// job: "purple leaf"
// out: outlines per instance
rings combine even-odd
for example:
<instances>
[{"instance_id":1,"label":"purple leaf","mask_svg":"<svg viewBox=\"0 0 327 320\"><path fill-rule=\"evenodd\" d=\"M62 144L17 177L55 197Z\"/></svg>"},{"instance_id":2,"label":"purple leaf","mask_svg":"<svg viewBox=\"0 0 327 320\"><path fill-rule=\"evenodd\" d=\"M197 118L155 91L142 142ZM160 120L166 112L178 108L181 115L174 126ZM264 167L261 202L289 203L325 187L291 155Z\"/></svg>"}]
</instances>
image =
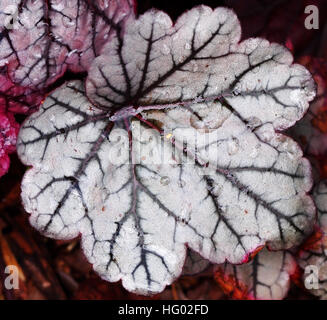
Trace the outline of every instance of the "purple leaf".
<instances>
[{"instance_id":1,"label":"purple leaf","mask_svg":"<svg viewBox=\"0 0 327 320\"><path fill-rule=\"evenodd\" d=\"M19 128L19 126L16 122L12 114L10 113L5 113L0 110L0 177L4 175L8 171L10 162L9 154L15 151L16 140Z\"/></svg>"},{"instance_id":2,"label":"purple leaf","mask_svg":"<svg viewBox=\"0 0 327 320\"><path fill-rule=\"evenodd\" d=\"M0 65L9 64L9 72L15 83L25 86L40 88L46 87L52 83L68 69L77 72L86 71L94 58L99 54L103 46L112 36L113 32L120 32L125 21L133 17L134 3L130 0L52 0L48 1L40 0L21 0L9 1L5 0L0 3L0 17L8 17L0 22ZM7 21L9 16L11 20Z\"/></svg>"},{"instance_id":3,"label":"purple leaf","mask_svg":"<svg viewBox=\"0 0 327 320\"><path fill-rule=\"evenodd\" d=\"M40 91L35 90L23 87L16 85L9 80L7 76L0 74L0 112L8 112L24 114L30 113L36 110L36 109L44 98L45 94Z\"/></svg>"}]
</instances>

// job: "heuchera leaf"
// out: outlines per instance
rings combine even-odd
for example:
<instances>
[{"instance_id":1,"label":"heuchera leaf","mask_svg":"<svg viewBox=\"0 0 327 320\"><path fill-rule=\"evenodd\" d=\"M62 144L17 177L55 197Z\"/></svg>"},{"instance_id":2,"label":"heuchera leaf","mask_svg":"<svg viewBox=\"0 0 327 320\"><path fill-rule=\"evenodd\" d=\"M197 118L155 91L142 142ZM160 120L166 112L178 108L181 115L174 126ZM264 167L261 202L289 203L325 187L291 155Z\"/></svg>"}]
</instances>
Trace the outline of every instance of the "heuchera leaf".
<instances>
[{"instance_id":1,"label":"heuchera leaf","mask_svg":"<svg viewBox=\"0 0 327 320\"><path fill-rule=\"evenodd\" d=\"M296 126L290 129L290 135L299 142L303 149L306 156L313 158L319 159L319 157L325 155L327 151L327 119L326 115L327 107L327 64L323 59L307 57L303 57L299 61L307 67L312 74L317 85L317 95L304 118L300 120Z\"/></svg>"},{"instance_id":2,"label":"heuchera leaf","mask_svg":"<svg viewBox=\"0 0 327 320\"><path fill-rule=\"evenodd\" d=\"M174 26L166 14L153 10L126 25L124 34L116 33L92 65L86 83L87 93L86 97L81 82L72 82L63 86L47 98L39 111L28 118L19 134L18 153L24 163L33 167L26 173L22 185L22 195L25 208L29 212L32 225L48 236L63 239L72 238L81 233L84 252L100 276L110 281L121 280L128 290L144 294L159 292L181 274L186 254L186 245L213 263L239 263L247 261L249 254L265 244L274 249L286 249L298 244L311 230L315 212L313 202L307 194L311 187L310 164L302 155L302 151L293 140L275 131L288 128L303 116L315 94L313 80L305 68L292 62L292 55L284 48L261 39L250 39L238 44L241 31L237 18L232 11L222 8L212 9L200 5L180 17Z\"/></svg>"},{"instance_id":3,"label":"heuchera leaf","mask_svg":"<svg viewBox=\"0 0 327 320\"><path fill-rule=\"evenodd\" d=\"M296 262L292 255L287 251L271 252L266 249L262 249L250 262L239 266L228 264L217 266L215 273L215 278L225 292L235 299L278 300L283 299L287 294L290 284L290 277L296 270Z\"/></svg>"},{"instance_id":4,"label":"heuchera leaf","mask_svg":"<svg viewBox=\"0 0 327 320\"><path fill-rule=\"evenodd\" d=\"M327 299L327 181L323 179L315 188L313 193L318 214L317 230L304 244L298 255L298 262L300 266L304 271L303 278L305 286L309 289L311 285L311 293L325 300ZM317 282L318 288L314 287L316 280ZM317 272L316 271L312 268L316 268ZM316 277L317 274L318 279Z\"/></svg>"},{"instance_id":5,"label":"heuchera leaf","mask_svg":"<svg viewBox=\"0 0 327 320\"><path fill-rule=\"evenodd\" d=\"M327 89L326 83L327 75L327 66L324 60L310 57L302 57L300 60L311 72L317 85L317 95L304 118L294 127L290 129L289 133L297 140L311 161L314 172L315 187L313 191L313 196L317 210L318 219L316 224L314 233L306 240L298 254L298 264L303 270L303 276L304 286L309 289L309 286L313 286L316 274L312 273L311 267L317 268L319 280L318 289L312 288L311 292L323 299L327 299L327 288L326 284L327 276L326 250L327 246L327 189L326 180L322 180L326 175L327 130L326 125Z\"/></svg>"},{"instance_id":6,"label":"heuchera leaf","mask_svg":"<svg viewBox=\"0 0 327 320\"><path fill-rule=\"evenodd\" d=\"M111 37L113 32L120 32L124 22L134 15L134 4L133 0L34 0L5 0L0 3L0 60L0 64L9 63L9 72L15 82L24 86L43 88L52 83L65 72L67 68L75 72L86 71L94 58L99 54L104 44Z\"/></svg>"},{"instance_id":7,"label":"heuchera leaf","mask_svg":"<svg viewBox=\"0 0 327 320\"><path fill-rule=\"evenodd\" d=\"M7 112L25 114L33 112L39 106L45 95L43 92L23 87L16 85L10 81L6 75L0 74L0 112Z\"/></svg>"},{"instance_id":8,"label":"heuchera leaf","mask_svg":"<svg viewBox=\"0 0 327 320\"><path fill-rule=\"evenodd\" d=\"M19 126L16 122L12 114L10 113L4 113L0 108L0 177L4 175L8 171L9 167L10 160L8 155L14 151L15 151L16 140L19 130Z\"/></svg>"}]
</instances>

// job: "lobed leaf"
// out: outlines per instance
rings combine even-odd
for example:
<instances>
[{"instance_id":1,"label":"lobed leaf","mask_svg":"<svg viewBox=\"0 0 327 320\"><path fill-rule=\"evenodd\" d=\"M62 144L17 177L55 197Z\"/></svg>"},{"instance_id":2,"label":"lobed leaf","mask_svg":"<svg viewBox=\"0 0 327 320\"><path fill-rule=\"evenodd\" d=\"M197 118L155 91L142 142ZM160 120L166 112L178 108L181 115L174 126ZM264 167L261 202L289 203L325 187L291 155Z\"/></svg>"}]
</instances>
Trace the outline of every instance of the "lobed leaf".
<instances>
[{"instance_id":1,"label":"lobed leaf","mask_svg":"<svg viewBox=\"0 0 327 320\"><path fill-rule=\"evenodd\" d=\"M6 75L0 75L0 112L7 112L25 114L35 111L37 107L41 104L45 94L41 91L34 90L29 88L22 87L14 84Z\"/></svg>"},{"instance_id":2,"label":"lobed leaf","mask_svg":"<svg viewBox=\"0 0 327 320\"><path fill-rule=\"evenodd\" d=\"M326 82L327 70L325 62L321 59L308 57L303 57L300 60L312 73L317 85L317 96L313 102L304 118L299 122L297 126L290 129L290 133L300 144L304 150L305 154L310 158L315 174L314 178L315 182L315 186L312 193L317 210L318 221L317 221L314 233L309 237L301 247L298 253L298 263L303 270L303 283L306 288L310 290L313 294L325 299L327 298L326 292L327 289L325 283L327 278L326 267L326 238L327 224L326 220L327 200L327 191L326 180L324 180L325 172L326 141L325 112L326 114L327 91ZM316 273L312 273L311 267L317 270L317 279L316 279ZM318 289L314 287L316 280L317 281Z\"/></svg>"},{"instance_id":3,"label":"lobed leaf","mask_svg":"<svg viewBox=\"0 0 327 320\"><path fill-rule=\"evenodd\" d=\"M327 64L322 59L307 57L303 57L299 61L307 66L312 74L317 86L317 95L304 118L300 120L296 126L290 129L289 134L300 143L307 157L318 159L326 154L327 150L327 132L326 121L327 99L327 85L326 81L327 75Z\"/></svg>"},{"instance_id":4,"label":"lobed leaf","mask_svg":"<svg viewBox=\"0 0 327 320\"><path fill-rule=\"evenodd\" d=\"M296 271L296 262L292 255L287 251L273 252L264 249L255 256L251 262L241 265L224 264L216 267L215 276L216 281L220 284L226 294L229 294L233 299L280 300L286 296L290 285L290 276Z\"/></svg>"},{"instance_id":5,"label":"lobed leaf","mask_svg":"<svg viewBox=\"0 0 327 320\"><path fill-rule=\"evenodd\" d=\"M86 84L87 96L80 81L66 84L47 97L39 112L30 115L19 134L18 153L24 163L33 167L25 175L22 185L22 199L33 226L48 236L63 239L72 238L81 233L84 252L98 273L108 281L122 280L124 286L131 291L144 294L159 292L181 274L186 255L186 245L213 263L241 263L247 261L251 253L266 244L273 249L286 249L298 244L311 231L315 213L313 202L307 194L311 187L311 170L298 145L291 139L275 131L290 127L303 116L315 94L312 78L303 66L292 64L292 57L286 49L261 39L251 39L239 44L240 28L236 15L228 9L199 6L185 13L174 26L166 14L152 10L126 25L124 36L116 33L92 65Z\"/></svg>"},{"instance_id":6,"label":"lobed leaf","mask_svg":"<svg viewBox=\"0 0 327 320\"><path fill-rule=\"evenodd\" d=\"M98 0L94 1L86 0L17 0L13 1L3 0L0 5L0 16L6 17L0 24L0 65L9 64L9 72L15 83L25 86L40 88L46 87L52 83L68 69L77 72L86 71L94 58L99 54L103 46L110 38L113 32L118 32L125 20L133 16L133 0Z\"/></svg>"},{"instance_id":7,"label":"lobed leaf","mask_svg":"<svg viewBox=\"0 0 327 320\"><path fill-rule=\"evenodd\" d=\"M323 180L316 184L313 194L318 214L318 218L317 227L314 234L303 244L298 256L298 262L300 266L304 271L303 276L303 281L306 288L310 290L310 292L324 300L327 300L327 221L327 180Z\"/></svg>"},{"instance_id":8,"label":"lobed leaf","mask_svg":"<svg viewBox=\"0 0 327 320\"><path fill-rule=\"evenodd\" d=\"M10 162L9 154L15 151L16 139L18 134L19 126L16 122L12 114L10 113L5 113L0 110L0 177L4 175L8 171Z\"/></svg>"},{"instance_id":9,"label":"lobed leaf","mask_svg":"<svg viewBox=\"0 0 327 320\"><path fill-rule=\"evenodd\" d=\"M127 25L123 43L118 36L105 46L101 56L95 59L91 67L86 84L87 95L98 107L113 111L125 107L142 108L163 108L175 105L186 106L195 102L223 100L227 104L245 121L250 121L257 125L269 122L273 124L274 128L280 130L291 126L302 117L310 102L314 97L314 84L308 71L298 64L291 65L293 58L289 51L281 46L259 38L249 39L239 44L241 31L239 21L232 11L220 8L213 11L209 7L201 6L189 11L180 17L174 26L166 14L153 10L146 13L137 20ZM251 108L246 107L250 104Z\"/></svg>"}]
</instances>

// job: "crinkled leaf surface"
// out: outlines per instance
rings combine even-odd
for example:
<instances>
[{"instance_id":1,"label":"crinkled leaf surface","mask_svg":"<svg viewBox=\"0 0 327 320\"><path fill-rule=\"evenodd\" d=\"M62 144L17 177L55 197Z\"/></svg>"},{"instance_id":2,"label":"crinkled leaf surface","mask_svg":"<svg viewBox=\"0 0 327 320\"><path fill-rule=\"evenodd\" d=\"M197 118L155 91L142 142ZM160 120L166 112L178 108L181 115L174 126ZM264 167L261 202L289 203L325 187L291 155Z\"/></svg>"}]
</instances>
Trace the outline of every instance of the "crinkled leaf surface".
<instances>
[{"instance_id":1,"label":"crinkled leaf surface","mask_svg":"<svg viewBox=\"0 0 327 320\"><path fill-rule=\"evenodd\" d=\"M103 46L110 38L113 32L120 32L123 22L134 15L134 2L130 0L52 0L48 1L42 0L5 0L0 3L0 54L0 64L9 63L9 71L15 82L25 86L41 88L49 85L64 73L67 68L75 72L86 71L95 57L99 54Z\"/></svg>"},{"instance_id":2,"label":"crinkled leaf surface","mask_svg":"<svg viewBox=\"0 0 327 320\"><path fill-rule=\"evenodd\" d=\"M300 120L296 126L290 129L290 135L299 142L303 149L306 156L316 158L325 155L327 151L327 116L326 118L327 110L327 63L322 59L307 57L303 57L300 61L305 65L306 65L312 74L317 85L317 95L304 118Z\"/></svg>"},{"instance_id":3,"label":"crinkled leaf surface","mask_svg":"<svg viewBox=\"0 0 327 320\"><path fill-rule=\"evenodd\" d=\"M317 95L304 118L294 127L290 129L290 134L299 142L306 154L310 158L314 172L315 187L313 192L313 196L317 210L318 219L316 225L315 232L306 241L302 246L298 254L298 264L306 271L306 267L317 267L319 278L319 289L312 289L311 293L327 300L327 288L326 284L327 278L327 259L326 255L327 241L327 187L326 180L322 180L326 173L326 167L327 135L326 118L327 96L326 78L327 76L327 67L325 61L321 59L308 57L302 57L301 62L305 64L312 73L317 85ZM304 284L313 274L304 272L303 276Z\"/></svg>"},{"instance_id":4,"label":"crinkled leaf surface","mask_svg":"<svg viewBox=\"0 0 327 320\"><path fill-rule=\"evenodd\" d=\"M324 233L327 233L327 181L323 180L318 184L317 185L314 190L314 198L317 209L318 215L318 225Z\"/></svg>"},{"instance_id":5,"label":"crinkled leaf surface","mask_svg":"<svg viewBox=\"0 0 327 320\"><path fill-rule=\"evenodd\" d=\"M324 233L319 240L313 245L301 251L298 260L299 265L305 271L303 275L303 280L304 284L308 283L309 285L308 289L313 295L317 296L322 300L327 300L327 256L326 252L327 244L327 237ZM315 272L313 268L317 268L317 273L318 279L313 272ZM316 281L318 281L318 288L313 287L313 286ZM311 276L313 278L307 278Z\"/></svg>"},{"instance_id":6,"label":"crinkled leaf surface","mask_svg":"<svg viewBox=\"0 0 327 320\"><path fill-rule=\"evenodd\" d=\"M0 177L7 172L9 168L10 160L8 155L15 150L16 141L18 133L19 127L11 113L5 113L0 108Z\"/></svg>"},{"instance_id":7,"label":"crinkled leaf surface","mask_svg":"<svg viewBox=\"0 0 327 320\"><path fill-rule=\"evenodd\" d=\"M81 233L84 251L97 272L108 281L122 280L126 289L140 293L152 293L160 291L181 273L186 254L185 244L213 263L223 263L226 259L234 264L246 261L249 254L266 243L273 249L288 248L298 243L311 230L314 211L312 200L307 194L311 187L310 166L295 141L275 131L290 127L303 115L314 95L313 81L307 70L299 65L292 65L292 57L286 49L261 39L251 39L239 44L240 24L232 11L221 8L215 10L202 6L188 11L174 25L166 14L152 10L127 25L122 43L119 35L106 45L101 56L95 59L87 80L87 93L97 107L92 106L84 94L82 83L74 82L63 86L47 98L40 111L29 117L20 133L18 152L24 163L34 167L26 173L22 186L22 196L26 210L31 213L31 223L46 235L58 238L72 238Z\"/></svg>"},{"instance_id":8,"label":"crinkled leaf surface","mask_svg":"<svg viewBox=\"0 0 327 320\"><path fill-rule=\"evenodd\" d=\"M0 111L3 112L21 113L22 114L30 113L36 110L36 109L44 98L44 94L43 92L23 87L16 85L5 75L0 74Z\"/></svg>"},{"instance_id":9,"label":"crinkled leaf surface","mask_svg":"<svg viewBox=\"0 0 327 320\"><path fill-rule=\"evenodd\" d=\"M254 127L270 122L275 129L284 129L292 125L301 118L308 105L308 100L312 100L314 96L313 83L308 71L300 65L292 65L292 55L283 47L258 38L249 39L239 44L240 34L240 26L236 16L225 8L213 11L207 7L201 6L182 15L173 28L170 18L162 12L151 11L143 15L136 21L127 25L122 47L118 37L109 42L104 48L101 56L97 58L91 67L86 85L88 97L97 105L107 110L130 106L139 107L168 106L175 103L181 105L200 100L214 101L223 95L225 104L230 106L244 120ZM251 108L245 107L251 104Z\"/></svg>"},{"instance_id":10,"label":"crinkled leaf surface","mask_svg":"<svg viewBox=\"0 0 327 320\"><path fill-rule=\"evenodd\" d=\"M314 295L318 296L322 299L327 300L327 181L323 180L316 186L313 193L318 215L318 221L317 223L318 229L312 237L304 244L302 249L299 253L298 262L301 268L305 269L309 267L313 266L318 268L318 284L319 288L310 290ZM304 273L303 277L305 283L307 277L312 275L309 273ZM314 284L308 279L311 285Z\"/></svg>"},{"instance_id":11,"label":"crinkled leaf surface","mask_svg":"<svg viewBox=\"0 0 327 320\"><path fill-rule=\"evenodd\" d=\"M215 273L216 280L227 294L231 295L235 299L247 299L270 300L280 300L284 298L288 291L290 283L290 276L296 271L296 262L292 255L287 251L272 252L264 249L255 256L251 262L241 265L237 265L225 264L217 267Z\"/></svg>"}]
</instances>

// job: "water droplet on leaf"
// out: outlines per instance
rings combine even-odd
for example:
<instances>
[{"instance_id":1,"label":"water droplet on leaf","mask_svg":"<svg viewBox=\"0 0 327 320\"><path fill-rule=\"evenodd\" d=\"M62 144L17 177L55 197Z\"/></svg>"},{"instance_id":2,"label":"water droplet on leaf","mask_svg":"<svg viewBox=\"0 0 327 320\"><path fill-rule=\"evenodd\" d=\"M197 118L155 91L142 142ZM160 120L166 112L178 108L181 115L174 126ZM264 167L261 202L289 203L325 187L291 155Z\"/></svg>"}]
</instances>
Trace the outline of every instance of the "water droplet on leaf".
<instances>
[{"instance_id":1,"label":"water droplet on leaf","mask_svg":"<svg viewBox=\"0 0 327 320\"><path fill-rule=\"evenodd\" d=\"M237 138L232 138L228 143L227 148L229 156L230 155L234 155L238 152L239 148L239 142Z\"/></svg>"},{"instance_id":2,"label":"water droplet on leaf","mask_svg":"<svg viewBox=\"0 0 327 320\"><path fill-rule=\"evenodd\" d=\"M74 24L75 26L75 22L74 20L67 17L63 17L62 22L65 27L69 28L73 26Z\"/></svg>"},{"instance_id":3,"label":"water droplet on leaf","mask_svg":"<svg viewBox=\"0 0 327 320\"><path fill-rule=\"evenodd\" d=\"M51 121L49 122L55 123L56 118L54 114L52 114L49 119Z\"/></svg>"},{"instance_id":4,"label":"water droplet on leaf","mask_svg":"<svg viewBox=\"0 0 327 320\"><path fill-rule=\"evenodd\" d=\"M198 64L196 62L192 61L191 64L192 70L193 72L197 72L198 70Z\"/></svg>"},{"instance_id":5,"label":"water droplet on leaf","mask_svg":"<svg viewBox=\"0 0 327 320\"><path fill-rule=\"evenodd\" d=\"M187 42L185 45L185 49L187 50L191 50L191 45Z\"/></svg>"},{"instance_id":6,"label":"water droplet on leaf","mask_svg":"<svg viewBox=\"0 0 327 320\"><path fill-rule=\"evenodd\" d=\"M160 182L162 185L167 186L170 182L170 180L168 176L163 176L165 177L161 177Z\"/></svg>"},{"instance_id":7,"label":"water droplet on leaf","mask_svg":"<svg viewBox=\"0 0 327 320\"><path fill-rule=\"evenodd\" d=\"M249 117L247 120L247 126L251 129L257 128L258 127L262 125L262 121L258 118L254 116L253 117Z\"/></svg>"},{"instance_id":8,"label":"water droplet on leaf","mask_svg":"<svg viewBox=\"0 0 327 320\"><path fill-rule=\"evenodd\" d=\"M39 45L35 45L33 48L33 54L36 59L37 57L37 59L42 57L42 47Z\"/></svg>"},{"instance_id":9,"label":"water droplet on leaf","mask_svg":"<svg viewBox=\"0 0 327 320\"><path fill-rule=\"evenodd\" d=\"M161 50L161 51L164 55L168 55L170 52L170 48L165 44L164 44Z\"/></svg>"}]
</instances>

